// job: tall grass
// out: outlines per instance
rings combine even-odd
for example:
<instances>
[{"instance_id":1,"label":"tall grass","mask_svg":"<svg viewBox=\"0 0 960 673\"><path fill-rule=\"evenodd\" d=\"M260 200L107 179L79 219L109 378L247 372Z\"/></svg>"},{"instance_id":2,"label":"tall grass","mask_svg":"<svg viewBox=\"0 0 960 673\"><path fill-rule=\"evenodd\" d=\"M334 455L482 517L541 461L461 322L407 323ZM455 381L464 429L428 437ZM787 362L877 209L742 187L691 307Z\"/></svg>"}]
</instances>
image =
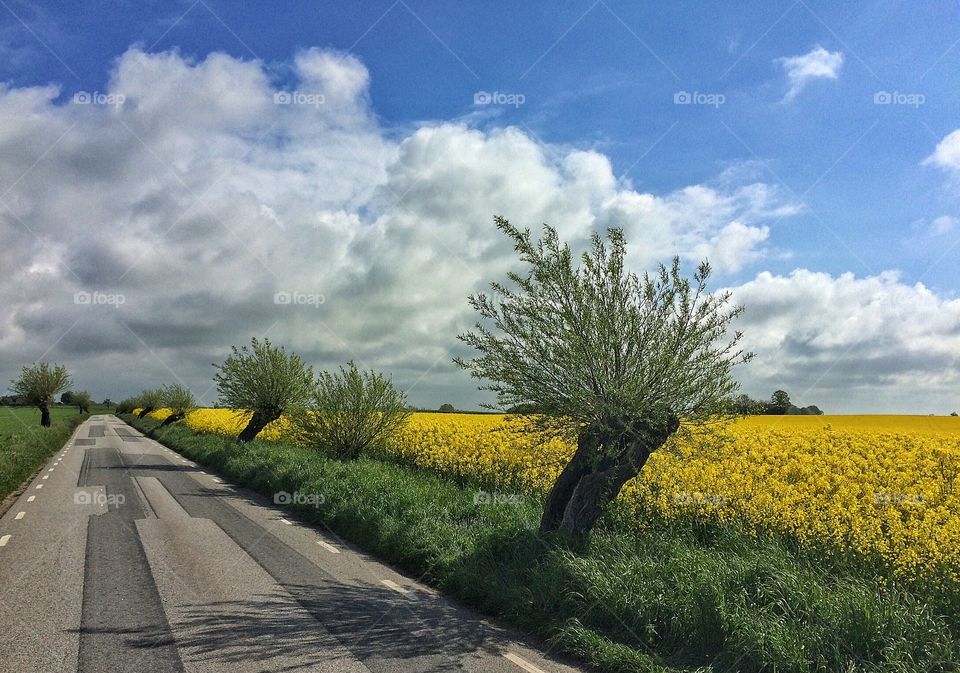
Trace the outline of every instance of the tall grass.
<instances>
[{"instance_id":1,"label":"tall grass","mask_svg":"<svg viewBox=\"0 0 960 673\"><path fill-rule=\"evenodd\" d=\"M123 418L172 448L267 496L280 491L324 494L323 505L294 507L303 519L325 524L347 539L490 614L498 616L605 671L786 671L956 671L960 656L959 616L946 603L832 564L823 564L782 540L753 538L728 525L709 527L652 519L641 529L608 516L585 549L573 549L535 535L542 503L526 498L481 493L475 487L396 463L365 458L349 462L328 459L310 450L280 442L254 441L245 445L220 436L197 434L177 425L159 428L154 420Z\"/></svg>"}]
</instances>

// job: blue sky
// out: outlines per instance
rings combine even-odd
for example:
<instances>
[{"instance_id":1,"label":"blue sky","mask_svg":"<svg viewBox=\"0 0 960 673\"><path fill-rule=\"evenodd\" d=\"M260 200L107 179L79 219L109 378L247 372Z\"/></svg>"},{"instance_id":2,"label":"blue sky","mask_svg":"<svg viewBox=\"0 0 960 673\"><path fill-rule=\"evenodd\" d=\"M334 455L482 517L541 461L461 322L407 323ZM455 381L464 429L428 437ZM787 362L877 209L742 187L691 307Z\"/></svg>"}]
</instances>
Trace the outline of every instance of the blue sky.
<instances>
[{"instance_id":1,"label":"blue sky","mask_svg":"<svg viewBox=\"0 0 960 673\"><path fill-rule=\"evenodd\" d=\"M958 199L932 167L922 165L933 145L956 127L960 84L960 9L955 2L891 3L774 2L641 4L629 2L457 3L388 0L362 3L298 2L240 4L229 2L32 3L8 1L2 17L4 51L17 55L0 63L0 77L17 85L59 82L67 98L76 90L104 90L111 63L132 44L154 51L174 48L199 59L214 51L263 60L279 82L289 77L289 61L298 47L326 46L358 55L371 72L371 104L387 125L405 127L425 120L454 119L474 112L473 95L477 90L523 94L524 104L499 108L496 117L478 123L519 125L546 142L598 149L611 158L616 174L626 172L638 187L658 191L707 180L730 162L756 161L759 174L802 198L811 212L775 226L772 240L795 254L770 268L785 271L800 262L824 271L869 273L892 267L949 294L959 289L949 258L933 266L943 241L922 239L914 222L960 213ZM785 82L777 59L805 53L817 45L845 55L839 80L815 81L793 101L784 105ZM719 93L726 99L720 107L673 104L676 91ZM923 94L922 105L875 105L877 91Z\"/></svg>"},{"instance_id":2,"label":"blue sky","mask_svg":"<svg viewBox=\"0 0 960 673\"><path fill-rule=\"evenodd\" d=\"M725 192L746 184L762 184L791 206L788 214L767 216L750 225L767 229L762 252L720 271L724 286L746 286L763 272L780 279L798 268L839 280L847 272L859 281L898 271L897 288L921 283L941 302L953 302L960 287L956 273L960 234L960 189L949 162L928 161L940 142L960 126L960 6L951 2L870 2L629 3L611 0L549 3L446 3L425 1L236 3L222 1L45 3L5 0L0 3L0 77L10 92L54 84L61 88L46 111L68 108L75 92L109 91L118 63L131 48L149 55L172 53L194 67L214 53L228 54L234 64L255 63L274 90L291 90L303 84L295 58L313 48L355 59L367 70L361 107L384 146L396 149L422 129L456 123L490 137L512 127L548 158L586 150L607 158L620 187L665 198L694 184ZM520 97L517 105L475 105L478 91ZM837 385L821 394L843 403ZM748 392L764 394L769 375ZM677 104L685 93L698 99L695 104ZM355 206L361 221L372 205ZM30 167L10 166L12 178ZM888 92L894 103L877 104ZM644 245L642 228L634 244Z\"/></svg>"}]
</instances>

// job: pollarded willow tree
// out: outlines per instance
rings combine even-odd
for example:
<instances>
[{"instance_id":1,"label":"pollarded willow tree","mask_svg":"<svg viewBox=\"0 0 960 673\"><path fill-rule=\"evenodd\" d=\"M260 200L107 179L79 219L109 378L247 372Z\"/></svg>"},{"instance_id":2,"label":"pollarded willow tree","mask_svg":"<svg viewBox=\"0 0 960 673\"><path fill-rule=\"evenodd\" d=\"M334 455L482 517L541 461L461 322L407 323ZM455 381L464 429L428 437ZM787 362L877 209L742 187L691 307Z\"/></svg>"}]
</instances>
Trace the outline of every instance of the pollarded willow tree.
<instances>
[{"instance_id":1,"label":"pollarded willow tree","mask_svg":"<svg viewBox=\"0 0 960 673\"><path fill-rule=\"evenodd\" d=\"M88 391L82 390L83 391L78 391L73 394L71 403L78 407L78 413L85 413L89 414L92 401L91 395Z\"/></svg>"},{"instance_id":2,"label":"pollarded willow tree","mask_svg":"<svg viewBox=\"0 0 960 673\"><path fill-rule=\"evenodd\" d=\"M166 426L185 418L187 414L196 409L197 405L196 400L192 392L186 386L179 384L171 384L162 388L163 400L163 406L168 409L170 413L161 425Z\"/></svg>"},{"instance_id":3,"label":"pollarded willow tree","mask_svg":"<svg viewBox=\"0 0 960 673\"><path fill-rule=\"evenodd\" d=\"M143 418L151 412L162 407L164 403L164 394L161 388L143 390L137 398L141 409L138 415L139 418Z\"/></svg>"},{"instance_id":4,"label":"pollarded willow tree","mask_svg":"<svg viewBox=\"0 0 960 673\"><path fill-rule=\"evenodd\" d=\"M732 377L732 368L752 357L739 348L741 333L728 334L731 323L743 310L732 304L730 294L709 294L705 287L711 271L707 261L700 264L691 281L681 275L679 259L642 279L625 267L626 244L622 230L610 229L606 242L596 233L578 266L568 244L561 243L555 229L545 225L540 241L497 216L495 225L512 240L527 273L508 273L512 286L491 282L491 293L471 295L470 302L481 318L472 331L458 337L480 353L474 358L454 360L496 394L498 409L521 409L538 433L559 434L576 441L575 453L548 493L540 532L561 530L577 538L587 535L627 481L638 474L652 453L665 444L682 425L708 422L726 413L725 399L739 387Z\"/></svg>"},{"instance_id":5,"label":"pollarded willow tree","mask_svg":"<svg viewBox=\"0 0 960 673\"><path fill-rule=\"evenodd\" d=\"M232 347L232 352L221 365L214 364L218 371L213 377L218 389L220 403L230 408L247 410L252 413L249 422L237 438L245 442L253 440L264 427L281 416L284 412L305 408L309 401L313 390L314 378L312 368L305 365L298 355L286 353L283 347L274 347L268 338L261 341L254 337L250 346Z\"/></svg>"},{"instance_id":6,"label":"pollarded willow tree","mask_svg":"<svg viewBox=\"0 0 960 673\"><path fill-rule=\"evenodd\" d=\"M41 413L41 425L48 428L51 424L49 405L53 403L55 396L69 388L72 383L72 379L64 365L41 362L28 367L24 366L19 377L11 382L10 390L25 403L38 407Z\"/></svg>"}]
</instances>

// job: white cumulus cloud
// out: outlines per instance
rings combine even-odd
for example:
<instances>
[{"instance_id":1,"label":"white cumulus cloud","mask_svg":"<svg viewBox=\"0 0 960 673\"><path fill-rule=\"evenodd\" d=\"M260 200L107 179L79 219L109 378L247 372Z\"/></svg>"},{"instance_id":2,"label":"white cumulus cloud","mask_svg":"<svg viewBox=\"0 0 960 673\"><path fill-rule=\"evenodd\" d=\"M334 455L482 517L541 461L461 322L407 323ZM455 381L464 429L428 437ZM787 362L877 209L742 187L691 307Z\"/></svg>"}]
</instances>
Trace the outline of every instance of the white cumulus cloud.
<instances>
[{"instance_id":1,"label":"white cumulus cloud","mask_svg":"<svg viewBox=\"0 0 960 673\"><path fill-rule=\"evenodd\" d=\"M776 59L776 63L782 67L786 76L788 88L783 100L787 102L791 101L812 81L819 79L837 79L845 58L841 51L831 52L820 46L816 46L806 54Z\"/></svg>"}]
</instances>

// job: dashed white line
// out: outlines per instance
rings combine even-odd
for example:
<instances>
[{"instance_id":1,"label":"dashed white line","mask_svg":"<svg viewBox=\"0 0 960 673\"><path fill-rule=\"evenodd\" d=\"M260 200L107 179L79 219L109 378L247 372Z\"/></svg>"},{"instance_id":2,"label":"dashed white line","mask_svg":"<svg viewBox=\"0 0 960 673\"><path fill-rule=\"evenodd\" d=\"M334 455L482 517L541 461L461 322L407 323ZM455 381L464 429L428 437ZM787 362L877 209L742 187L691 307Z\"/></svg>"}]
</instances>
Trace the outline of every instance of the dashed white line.
<instances>
[{"instance_id":1,"label":"dashed white line","mask_svg":"<svg viewBox=\"0 0 960 673\"><path fill-rule=\"evenodd\" d=\"M27 497L27 502L33 502L36 498L36 496L34 495Z\"/></svg>"},{"instance_id":2,"label":"dashed white line","mask_svg":"<svg viewBox=\"0 0 960 673\"><path fill-rule=\"evenodd\" d=\"M41 478L44 480L45 480L49 479L49 475L45 475Z\"/></svg>"},{"instance_id":3,"label":"dashed white line","mask_svg":"<svg viewBox=\"0 0 960 673\"><path fill-rule=\"evenodd\" d=\"M6 545L11 538L10 534L0 537L0 547L6 546Z\"/></svg>"},{"instance_id":4,"label":"dashed white line","mask_svg":"<svg viewBox=\"0 0 960 673\"><path fill-rule=\"evenodd\" d=\"M287 525L294 525L290 521L284 518L280 518L279 520L283 523Z\"/></svg>"},{"instance_id":5,"label":"dashed white line","mask_svg":"<svg viewBox=\"0 0 960 673\"><path fill-rule=\"evenodd\" d=\"M26 513L25 511L20 511L15 517L14 516L15 520L19 520L23 518L24 517Z\"/></svg>"},{"instance_id":6,"label":"dashed white line","mask_svg":"<svg viewBox=\"0 0 960 673\"><path fill-rule=\"evenodd\" d=\"M381 580L382 585L383 584L392 590L405 595L407 595L411 592L409 590L399 585L391 580Z\"/></svg>"},{"instance_id":7,"label":"dashed white line","mask_svg":"<svg viewBox=\"0 0 960 673\"><path fill-rule=\"evenodd\" d=\"M519 656L510 652L502 653L503 657L530 673L546 673L543 670Z\"/></svg>"},{"instance_id":8,"label":"dashed white line","mask_svg":"<svg viewBox=\"0 0 960 673\"><path fill-rule=\"evenodd\" d=\"M53 472L54 470L54 468L52 467L48 469L48 472Z\"/></svg>"},{"instance_id":9,"label":"dashed white line","mask_svg":"<svg viewBox=\"0 0 960 673\"><path fill-rule=\"evenodd\" d=\"M37 490L39 490L43 488L43 484L39 484L34 488Z\"/></svg>"},{"instance_id":10,"label":"dashed white line","mask_svg":"<svg viewBox=\"0 0 960 673\"><path fill-rule=\"evenodd\" d=\"M340 550L324 541L318 539L317 544L319 545L331 553L339 554Z\"/></svg>"}]
</instances>

